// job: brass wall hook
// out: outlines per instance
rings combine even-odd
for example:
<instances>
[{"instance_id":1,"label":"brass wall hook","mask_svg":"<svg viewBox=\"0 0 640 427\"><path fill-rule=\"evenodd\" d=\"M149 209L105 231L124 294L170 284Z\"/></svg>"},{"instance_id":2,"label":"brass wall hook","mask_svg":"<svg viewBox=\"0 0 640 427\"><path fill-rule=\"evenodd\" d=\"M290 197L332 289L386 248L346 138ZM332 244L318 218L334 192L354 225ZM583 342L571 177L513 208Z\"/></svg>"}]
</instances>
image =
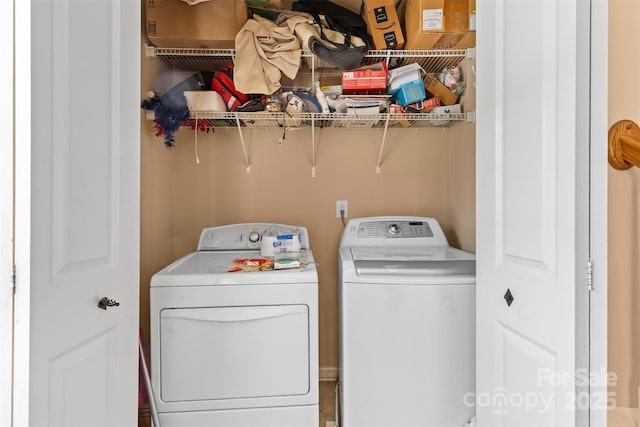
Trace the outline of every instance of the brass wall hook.
<instances>
[{"instance_id":1,"label":"brass wall hook","mask_svg":"<svg viewBox=\"0 0 640 427\"><path fill-rule=\"evenodd\" d=\"M608 133L608 160L610 165L617 170L624 170L628 169L632 166L640 167L640 127L634 122L630 120L620 120L611 126Z\"/></svg>"}]
</instances>

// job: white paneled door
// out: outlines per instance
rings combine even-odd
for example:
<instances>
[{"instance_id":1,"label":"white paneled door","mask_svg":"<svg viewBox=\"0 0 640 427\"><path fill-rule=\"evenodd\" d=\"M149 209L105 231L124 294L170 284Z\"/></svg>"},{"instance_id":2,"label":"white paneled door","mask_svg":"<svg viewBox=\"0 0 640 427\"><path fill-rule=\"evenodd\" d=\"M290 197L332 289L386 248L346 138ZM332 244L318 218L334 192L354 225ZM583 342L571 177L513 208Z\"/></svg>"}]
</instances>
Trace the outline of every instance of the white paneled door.
<instances>
[{"instance_id":1,"label":"white paneled door","mask_svg":"<svg viewBox=\"0 0 640 427\"><path fill-rule=\"evenodd\" d=\"M0 63L0 110L0 397L0 422L0 426L10 425L11 415L11 399L5 397L11 395L12 381L11 375L12 371L11 351L13 310L13 281L12 277L13 261L13 123L13 93L14 87L13 70L11 62L6 60ZM5 1L0 3L0 52L12 52L14 32L13 28L13 2Z\"/></svg>"},{"instance_id":2,"label":"white paneled door","mask_svg":"<svg viewBox=\"0 0 640 427\"><path fill-rule=\"evenodd\" d=\"M140 2L135 0L34 0L30 2L16 1L16 80L16 258L17 267L16 302L14 425L47 426L131 426L137 423L139 272L139 78ZM98 306L104 296L111 302L103 309Z\"/></svg>"},{"instance_id":3,"label":"white paneled door","mask_svg":"<svg viewBox=\"0 0 640 427\"><path fill-rule=\"evenodd\" d=\"M477 122L477 380L476 404L479 426L569 426L586 425L590 403L588 384L588 298L587 269L589 258L589 206L590 2L579 0L512 0L482 1L478 1Z\"/></svg>"}]
</instances>

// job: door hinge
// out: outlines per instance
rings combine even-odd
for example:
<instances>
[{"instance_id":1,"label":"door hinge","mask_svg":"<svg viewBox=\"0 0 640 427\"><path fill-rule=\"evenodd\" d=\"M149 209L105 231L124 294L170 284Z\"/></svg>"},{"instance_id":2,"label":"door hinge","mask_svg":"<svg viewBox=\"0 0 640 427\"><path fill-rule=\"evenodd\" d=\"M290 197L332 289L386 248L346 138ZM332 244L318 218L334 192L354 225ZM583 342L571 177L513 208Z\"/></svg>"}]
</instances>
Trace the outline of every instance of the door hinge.
<instances>
[{"instance_id":1,"label":"door hinge","mask_svg":"<svg viewBox=\"0 0 640 427\"><path fill-rule=\"evenodd\" d=\"M14 265L12 266L11 277L12 291L12 295L15 295L16 293L16 266Z\"/></svg>"},{"instance_id":2,"label":"door hinge","mask_svg":"<svg viewBox=\"0 0 640 427\"><path fill-rule=\"evenodd\" d=\"M588 290L591 291L593 290L593 263L594 262L590 261L587 264L587 280Z\"/></svg>"}]
</instances>

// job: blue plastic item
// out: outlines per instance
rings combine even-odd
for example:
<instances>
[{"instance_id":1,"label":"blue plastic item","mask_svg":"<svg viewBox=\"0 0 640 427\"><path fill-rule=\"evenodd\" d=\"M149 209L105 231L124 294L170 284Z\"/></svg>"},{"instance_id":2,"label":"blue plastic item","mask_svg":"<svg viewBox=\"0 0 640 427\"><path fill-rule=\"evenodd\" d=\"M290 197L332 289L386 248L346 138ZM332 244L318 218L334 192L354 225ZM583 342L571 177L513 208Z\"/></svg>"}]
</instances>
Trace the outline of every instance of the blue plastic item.
<instances>
[{"instance_id":1,"label":"blue plastic item","mask_svg":"<svg viewBox=\"0 0 640 427\"><path fill-rule=\"evenodd\" d=\"M404 106L422 101L422 100L426 99L426 93L424 85L421 80L415 80L408 83L401 85L398 89L395 94L396 101L398 105Z\"/></svg>"}]
</instances>

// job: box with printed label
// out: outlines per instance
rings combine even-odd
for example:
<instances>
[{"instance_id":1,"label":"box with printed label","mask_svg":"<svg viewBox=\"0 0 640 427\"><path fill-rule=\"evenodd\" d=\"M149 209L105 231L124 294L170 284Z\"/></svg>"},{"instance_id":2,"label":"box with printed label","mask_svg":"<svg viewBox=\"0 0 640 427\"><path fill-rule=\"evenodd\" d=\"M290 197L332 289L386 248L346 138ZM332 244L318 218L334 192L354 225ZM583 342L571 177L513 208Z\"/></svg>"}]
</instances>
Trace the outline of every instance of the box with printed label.
<instances>
[{"instance_id":1,"label":"box with printed label","mask_svg":"<svg viewBox=\"0 0 640 427\"><path fill-rule=\"evenodd\" d=\"M475 46L475 0L407 0L404 16L405 42L404 49L463 49Z\"/></svg>"},{"instance_id":2,"label":"box with printed label","mask_svg":"<svg viewBox=\"0 0 640 427\"><path fill-rule=\"evenodd\" d=\"M404 43L404 38L395 5L393 0L364 0L364 6L362 10L362 15L367 25L367 29L373 43L374 49L399 49L403 47Z\"/></svg>"},{"instance_id":3,"label":"box with printed label","mask_svg":"<svg viewBox=\"0 0 640 427\"><path fill-rule=\"evenodd\" d=\"M423 80L426 91L435 96L438 96L442 105L452 105L456 103L459 97L443 84L441 83L437 77L433 75L427 74Z\"/></svg>"},{"instance_id":4,"label":"box with printed label","mask_svg":"<svg viewBox=\"0 0 640 427\"><path fill-rule=\"evenodd\" d=\"M146 33L151 43L158 47L226 48L235 48L235 36L248 19L248 11L245 1L229 0L219 0L203 2L191 5L181 0L145 0L146 10Z\"/></svg>"},{"instance_id":5,"label":"box with printed label","mask_svg":"<svg viewBox=\"0 0 640 427\"><path fill-rule=\"evenodd\" d=\"M387 86L387 77L388 73L386 63L380 62L372 65L360 67L352 70L346 70L342 72L342 94L384 94Z\"/></svg>"},{"instance_id":6,"label":"box with printed label","mask_svg":"<svg viewBox=\"0 0 640 427\"><path fill-rule=\"evenodd\" d=\"M461 113L461 108L460 104L457 104L449 106L443 106L437 107L431 110L430 114L436 114L442 116L443 120L431 120L431 124L435 126L440 126L445 125L450 120L452 115Z\"/></svg>"},{"instance_id":7,"label":"box with printed label","mask_svg":"<svg viewBox=\"0 0 640 427\"><path fill-rule=\"evenodd\" d=\"M435 108L440 106L440 102L438 96L434 96L431 98L422 100L416 103L410 104L403 106L396 104L391 104L388 108L389 114L410 113L422 113L431 111Z\"/></svg>"}]
</instances>

